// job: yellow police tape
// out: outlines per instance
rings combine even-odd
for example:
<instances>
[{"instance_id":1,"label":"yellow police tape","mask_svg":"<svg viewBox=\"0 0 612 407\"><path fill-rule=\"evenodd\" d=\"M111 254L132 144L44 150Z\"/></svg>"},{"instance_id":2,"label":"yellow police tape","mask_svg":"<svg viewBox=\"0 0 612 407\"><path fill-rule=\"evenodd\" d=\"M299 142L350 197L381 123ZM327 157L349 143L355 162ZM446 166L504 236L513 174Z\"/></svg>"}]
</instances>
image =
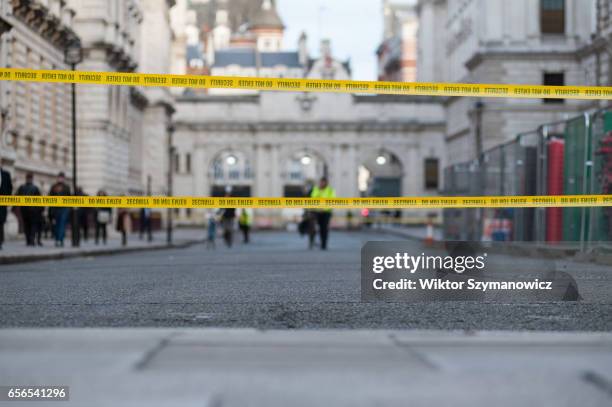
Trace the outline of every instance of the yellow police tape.
<instances>
[{"instance_id":1,"label":"yellow police tape","mask_svg":"<svg viewBox=\"0 0 612 407\"><path fill-rule=\"evenodd\" d=\"M560 195L558 196L492 196L470 197L418 197L362 198L239 198L193 197L130 197L120 196L114 197L84 196L0 196L0 206L41 206L64 207L107 207L130 208L221 208L225 207L244 208L271 208L348 209L362 208L379 209L426 209L449 208L510 208L533 207L585 207L612 206L612 195Z\"/></svg>"},{"instance_id":2,"label":"yellow police tape","mask_svg":"<svg viewBox=\"0 0 612 407\"><path fill-rule=\"evenodd\" d=\"M207 89L216 88L273 91L353 93L433 96L460 96L483 97L581 99L598 99L607 100L612 98L612 87L560 86L489 84L425 83L336 80L245 77L153 74L115 72L98 72L42 70L11 68L0 68L0 80L11 81L70 83L89 84L159 87L182 87Z\"/></svg>"}]
</instances>

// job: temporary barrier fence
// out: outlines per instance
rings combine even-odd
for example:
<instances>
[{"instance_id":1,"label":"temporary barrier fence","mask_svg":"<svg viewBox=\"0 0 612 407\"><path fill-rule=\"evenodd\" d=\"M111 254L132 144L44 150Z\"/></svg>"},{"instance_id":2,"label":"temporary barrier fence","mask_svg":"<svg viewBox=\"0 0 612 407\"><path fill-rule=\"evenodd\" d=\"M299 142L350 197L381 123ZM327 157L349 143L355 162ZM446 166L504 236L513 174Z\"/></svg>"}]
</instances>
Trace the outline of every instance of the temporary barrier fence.
<instances>
[{"instance_id":1,"label":"temporary barrier fence","mask_svg":"<svg viewBox=\"0 0 612 407\"><path fill-rule=\"evenodd\" d=\"M444 193L449 196L461 195L469 191L471 195L501 195L505 196L530 195L557 197L567 195L612 194L612 111L602 110L591 114L585 114L571 119L543 125L536 130L518 135L514 140L484 152L481 158L447 167L444 172L445 182ZM582 242L585 249L596 242L610 242L612 238L612 211L607 208L596 208L539 206L535 207L511 207L503 208L483 207L476 209L449 209L444 211L444 234L446 239L455 239L537 241L553 243L566 242Z\"/></svg>"}]
</instances>

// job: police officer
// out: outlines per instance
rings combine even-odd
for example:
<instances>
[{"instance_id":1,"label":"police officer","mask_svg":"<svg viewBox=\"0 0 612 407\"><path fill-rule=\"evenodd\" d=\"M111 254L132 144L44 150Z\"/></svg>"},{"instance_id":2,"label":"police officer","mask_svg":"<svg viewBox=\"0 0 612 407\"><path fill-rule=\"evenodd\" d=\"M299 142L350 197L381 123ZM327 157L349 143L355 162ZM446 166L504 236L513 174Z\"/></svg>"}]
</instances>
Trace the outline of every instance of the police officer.
<instances>
[{"instance_id":1,"label":"police officer","mask_svg":"<svg viewBox=\"0 0 612 407\"><path fill-rule=\"evenodd\" d=\"M326 250L327 246L329 231L329 226L332 213L331 208L318 210L316 213L317 224L318 224L322 250ZM329 186L327 177L322 177L319 182L319 185L313 188L311 194L311 198L335 198L336 196L335 190Z\"/></svg>"}]
</instances>

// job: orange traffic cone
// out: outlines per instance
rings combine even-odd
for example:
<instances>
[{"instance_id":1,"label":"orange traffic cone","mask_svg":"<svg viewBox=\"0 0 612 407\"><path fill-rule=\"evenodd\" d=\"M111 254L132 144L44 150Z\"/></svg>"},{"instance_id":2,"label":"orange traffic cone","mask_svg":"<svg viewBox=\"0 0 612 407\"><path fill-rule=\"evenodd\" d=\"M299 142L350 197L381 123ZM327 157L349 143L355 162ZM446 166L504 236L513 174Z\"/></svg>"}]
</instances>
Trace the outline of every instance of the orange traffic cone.
<instances>
[{"instance_id":1,"label":"orange traffic cone","mask_svg":"<svg viewBox=\"0 0 612 407\"><path fill-rule=\"evenodd\" d=\"M428 218L428 220L426 226L426 236L424 240L424 244L427 246L432 246L434 242L434 232L433 223L431 218Z\"/></svg>"}]
</instances>

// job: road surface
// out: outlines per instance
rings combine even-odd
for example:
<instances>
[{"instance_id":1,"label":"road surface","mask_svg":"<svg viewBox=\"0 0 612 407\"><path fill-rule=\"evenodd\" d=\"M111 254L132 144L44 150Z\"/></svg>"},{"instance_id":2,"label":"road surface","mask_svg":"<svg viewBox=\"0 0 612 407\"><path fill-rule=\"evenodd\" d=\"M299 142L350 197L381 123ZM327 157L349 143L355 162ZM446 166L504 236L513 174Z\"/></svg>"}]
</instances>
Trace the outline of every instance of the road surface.
<instances>
[{"instance_id":1,"label":"road surface","mask_svg":"<svg viewBox=\"0 0 612 407\"><path fill-rule=\"evenodd\" d=\"M239 243L232 249L223 248L219 242L215 251L207 251L201 244L190 248L0 266L0 327L229 327L271 329L304 328L448 329L473 330L545 330L612 331L612 293L612 273L610 267L559 262L563 267L580 268L583 276L577 281L580 287L598 287L609 294L593 302L564 302L525 304L487 304L475 302L399 303L361 303L360 298L360 247L368 240L398 240L394 236L360 232L332 234L330 251L308 250L304 239L293 233L264 232L253 234L253 242L246 246ZM537 260L510 258L511 262L522 261L531 264ZM420 242L410 243L420 251Z\"/></svg>"}]
</instances>

